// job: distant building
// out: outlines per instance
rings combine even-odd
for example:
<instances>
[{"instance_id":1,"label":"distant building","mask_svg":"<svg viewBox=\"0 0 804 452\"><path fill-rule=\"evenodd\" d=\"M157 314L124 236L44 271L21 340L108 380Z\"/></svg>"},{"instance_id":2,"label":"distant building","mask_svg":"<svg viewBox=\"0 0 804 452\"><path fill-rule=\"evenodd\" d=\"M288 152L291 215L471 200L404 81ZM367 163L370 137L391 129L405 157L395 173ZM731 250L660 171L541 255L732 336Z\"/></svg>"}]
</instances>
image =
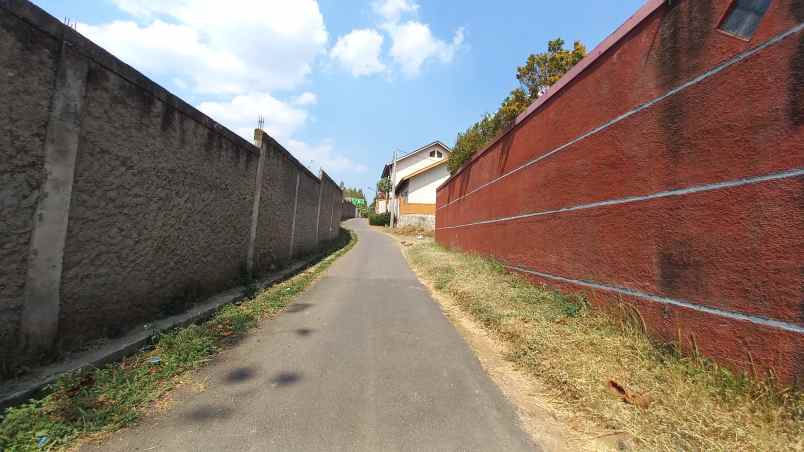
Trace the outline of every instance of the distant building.
<instances>
[{"instance_id":1,"label":"distant building","mask_svg":"<svg viewBox=\"0 0 804 452\"><path fill-rule=\"evenodd\" d=\"M392 213L392 226L416 225L429 229L434 229L435 218L436 189L449 178L449 172L447 166L447 159L450 149L438 140L410 152L398 158L384 167L382 177L389 177L393 185L386 209Z\"/></svg>"},{"instance_id":2,"label":"distant building","mask_svg":"<svg viewBox=\"0 0 804 452\"><path fill-rule=\"evenodd\" d=\"M386 194L378 191L375 201L375 213L382 214L388 211L388 205L387 201Z\"/></svg>"}]
</instances>

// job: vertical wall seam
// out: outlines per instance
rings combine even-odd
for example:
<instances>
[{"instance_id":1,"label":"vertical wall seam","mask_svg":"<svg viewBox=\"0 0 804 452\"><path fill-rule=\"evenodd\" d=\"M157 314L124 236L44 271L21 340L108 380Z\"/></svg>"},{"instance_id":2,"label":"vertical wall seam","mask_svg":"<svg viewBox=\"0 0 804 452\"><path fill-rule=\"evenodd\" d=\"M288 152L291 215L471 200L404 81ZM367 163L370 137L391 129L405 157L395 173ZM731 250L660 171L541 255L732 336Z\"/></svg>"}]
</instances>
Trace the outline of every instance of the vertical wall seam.
<instances>
[{"instance_id":1,"label":"vertical wall seam","mask_svg":"<svg viewBox=\"0 0 804 452\"><path fill-rule=\"evenodd\" d=\"M323 194L323 189L325 182L323 170L321 170L319 178L320 180L319 193L316 213L315 230L315 241L317 247L319 244L320 214L322 198Z\"/></svg>"},{"instance_id":2,"label":"vertical wall seam","mask_svg":"<svg viewBox=\"0 0 804 452\"><path fill-rule=\"evenodd\" d=\"M260 152L258 160L257 172L255 180L255 190L252 211L252 219L249 234L249 244L247 254L246 268L249 275L254 275L254 267L256 238L259 219L259 210L261 202L261 195L263 180L264 163L267 151L267 140L262 139L260 142L259 151Z\"/></svg>"},{"instance_id":3,"label":"vertical wall seam","mask_svg":"<svg viewBox=\"0 0 804 452\"><path fill-rule=\"evenodd\" d=\"M332 240L333 238L333 228L334 214L335 204L335 200L334 198L331 202L331 215L329 225L329 239Z\"/></svg>"},{"instance_id":4,"label":"vertical wall seam","mask_svg":"<svg viewBox=\"0 0 804 452\"><path fill-rule=\"evenodd\" d=\"M62 40L57 72L44 144L44 161L45 179L35 212L31 237L22 316L19 330L21 347L28 350L52 348L56 342L61 306L61 284L63 273L63 259L69 221L69 215L81 129L81 116L90 62L73 48L69 42Z\"/></svg>"},{"instance_id":5,"label":"vertical wall seam","mask_svg":"<svg viewBox=\"0 0 804 452\"><path fill-rule=\"evenodd\" d=\"M297 172L295 191L293 209L291 228L290 240L289 251L289 258L293 259L294 255L294 242L295 236L296 220L300 182L301 173Z\"/></svg>"}]
</instances>

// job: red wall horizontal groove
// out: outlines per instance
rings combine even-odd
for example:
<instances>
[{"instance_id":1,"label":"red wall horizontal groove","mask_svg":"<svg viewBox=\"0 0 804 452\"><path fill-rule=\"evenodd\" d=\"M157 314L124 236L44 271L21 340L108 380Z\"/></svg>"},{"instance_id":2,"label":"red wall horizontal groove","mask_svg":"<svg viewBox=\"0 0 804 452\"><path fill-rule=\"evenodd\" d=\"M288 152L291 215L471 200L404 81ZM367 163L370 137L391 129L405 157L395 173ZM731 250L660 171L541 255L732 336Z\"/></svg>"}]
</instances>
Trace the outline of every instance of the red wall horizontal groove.
<instances>
[{"instance_id":1,"label":"red wall horizontal groove","mask_svg":"<svg viewBox=\"0 0 804 452\"><path fill-rule=\"evenodd\" d=\"M624 296L638 307L656 336L668 340L695 335L699 349L739 370L759 366L794 384L801 381L804 364L804 344L800 330L804 309L802 302L804 241L804 177L798 171L804 169L804 73L803 8L792 0L774 1L753 38L746 43L716 30L730 0L686 0L662 5L510 131L469 162L437 192L436 239L443 244L496 257L507 264L580 281L588 280L792 325L794 331L781 331L764 325ZM783 173L783 178L681 195L508 220L514 216L747 179ZM653 104L514 173L516 169L653 100ZM529 275L539 282L587 292L602 304L613 295ZM655 103L656 99L691 80L695 83ZM718 69L699 81L696 77Z\"/></svg>"}]
</instances>

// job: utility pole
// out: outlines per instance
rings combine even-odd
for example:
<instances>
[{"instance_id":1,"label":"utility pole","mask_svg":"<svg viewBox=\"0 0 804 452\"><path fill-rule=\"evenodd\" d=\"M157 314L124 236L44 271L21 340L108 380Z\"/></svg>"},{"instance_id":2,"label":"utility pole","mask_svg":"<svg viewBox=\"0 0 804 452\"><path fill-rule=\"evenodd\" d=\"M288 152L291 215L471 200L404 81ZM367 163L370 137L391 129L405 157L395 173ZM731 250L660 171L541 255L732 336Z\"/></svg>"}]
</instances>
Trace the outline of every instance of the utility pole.
<instances>
[{"instance_id":1,"label":"utility pole","mask_svg":"<svg viewBox=\"0 0 804 452\"><path fill-rule=\"evenodd\" d=\"M397 156L398 150L395 150L393 154L392 166L391 181L391 191L389 195L389 207L391 207L391 214L390 227L394 228L396 224L397 209L397 205L395 193L396 182L396 178Z\"/></svg>"}]
</instances>

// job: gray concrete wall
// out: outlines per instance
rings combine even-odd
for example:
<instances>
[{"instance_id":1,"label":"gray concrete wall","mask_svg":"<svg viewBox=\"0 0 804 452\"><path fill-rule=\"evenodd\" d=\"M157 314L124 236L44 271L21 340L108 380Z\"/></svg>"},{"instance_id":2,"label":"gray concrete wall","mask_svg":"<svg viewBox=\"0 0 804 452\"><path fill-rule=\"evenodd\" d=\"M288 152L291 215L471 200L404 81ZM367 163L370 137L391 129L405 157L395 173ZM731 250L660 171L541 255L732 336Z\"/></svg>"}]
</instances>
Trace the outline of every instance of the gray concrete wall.
<instances>
[{"instance_id":1,"label":"gray concrete wall","mask_svg":"<svg viewBox=\"0 0 804 452\"><path fill-rule=\"evenodd\" d=\"M337 237L339 220L341 215L340 205L342 202L343 196L338 184L323 171L321 173L321 198L320 211L318 217L318 233L319 241L327 242L333 240Z\"/></svg>"},{"instance_id":2,"label":"gray concrete wall","mask_svg":"<svg viewBox=\"0 0 804 452\"><path fill-rule=\"evenodd\" d=\"M0 359L7 358L14 354L20 318L22 314L29 249L34 216L45 178L44 165L44 143L60 48L59 40L35 30L31 25L7 14L0 14L0 117Z\"/></svg>"},{"instance_id":3,"label":"gray concrete wall","mask_svg":"<svg viewBox=\"0 0 804 452\"><path fill-rule=\"evenodd\" d=\"M264 134L263 142L266 152L261 201L257 235L257 250L256 271L261 272L273 270L292 259L293 255L307 254L318 246L310 241L297 252L297 242L305 240L305 224L311 220L303 214L317 207L318 198L298 196L297 190L302 191L302 177L315 179L314 175L276 141Z\"/></svg>"},{"instance_id":4,"label":"gray concrete wall","mask_svg":"<svg viewBox=\"0 0 804 452\"><path fill-rule=\"evenodd\" d=\"M296 226L294 242L294 255L297 256L311 253L315 251L318 246L316 238L316 221L317 207L321 184L319 179L313 175L308 173L301 173L299 191L298 209L296 215Z\"/></svg>"},{"instance_id":5,"label":"gray concrete wall","mask_svg":"<svg viewBox=\"0 0 804 452\"><path fill-rule=\"evenodd\" d=\"M407 214L400 216L398 224L399 227L410 226L419 227L428 230L435 230L435 215L417 214Z\"/></svg>"},{"instance_id":6,"label":"gray concrete wall","mask_svg":"<svg viewBox=\"0 0 804 452\"><path fill-rule=\"evenodd\" d=\"M231 132L25 0L0 0L0 193L0 370L43 349L71 348L91 338L120 335L138 322L148 321L209 294L237 285L248 269L251 255L257 272L271 271L291 259L291 247L297 257L315 251L333 236L329 229L330 213L336 211L333 183L328 177L323 191L320 181L275 141L264 135L262 154L259 148ZM316 241L316 215L320 205L327 231Z\"/></svg>"}]
</instances>

